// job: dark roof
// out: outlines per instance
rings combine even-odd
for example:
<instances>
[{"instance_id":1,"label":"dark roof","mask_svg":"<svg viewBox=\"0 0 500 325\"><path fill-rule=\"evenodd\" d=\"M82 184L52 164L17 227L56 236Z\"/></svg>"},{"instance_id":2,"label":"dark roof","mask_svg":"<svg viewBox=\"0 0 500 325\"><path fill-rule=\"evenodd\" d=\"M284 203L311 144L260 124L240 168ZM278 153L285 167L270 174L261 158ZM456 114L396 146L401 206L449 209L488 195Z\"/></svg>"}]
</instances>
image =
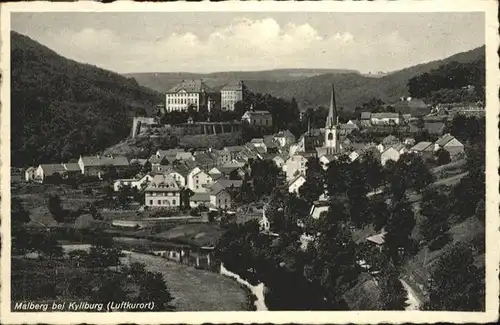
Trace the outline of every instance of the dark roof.
<instances>
[{"instance_id":1,"label":"dark roof","mask_svg":"<svg viewBox=\"0 0 500 325\"><path fill-rule=\"evenodd\" d=\"M120 166L126 166L130 165L126 157L122 156L110 157L88 156L83 156L85 157L81 157L83 163L85 167L92 166L103 166L107 165Z\"/></svg>"},{"instance_id":2,"label":"dark roof","mask_svg":"<svg viewBox=\"0 0 500 325\"><path fill-rule=\"evenodd\" d=\"M239 152L243 150L244 150L245 147L243 146L230 146L223 148L226 149L230 152Z\"/></svg>"},{"instance_id":3,"label":"dark roof","mask_svg":"<svg viewBox=\"0 0 500 325\"><path fill-rule=\"evenodd\" d=\"M190 201L210 201L210 194L208 193L195 193L190 197Z\"/></svg>"},{"instance_id":4,"label":"dark roof","mask_svg":"<svg viewBox=\"0 0 500 325\"><path fill-rule=\"evenodd\" d=\"M371 117L371 112L362 112L361 115L361 119L370 119Z\"/></svg>"},{"instance_id":5,"label":"dark roof","mask_svg":"<svg viewBox=\"0 0 500 325\"><path fill-rule=\"evenodd\" d=\"M221 91L242 91L244 86L242 81L234 80L230 82L223 87L222 87Z\"/></svg>"},{"instance_id":6,"label":"dark roof","mask_svg":"<svg viewBox=\"0 0 500 325\"><path fill-rule=\"evenodd\" d=\"M201 80L191 80L183 81L182 83L178 84L166 92L169 93L177 93L182 90L183 90L189 93L199 93L203 92L210 93L215 93L215 90L214 90L209 87L200 79Z\"/></svg>"},{"instance_id":7,"label":"dark roof","mask_svg":"<svg viewBox=\"0 0 500 325\"><path fill-rule=\"evenodd\" d=\"M276 134L275 133L275 137L286 137L295 138L295 136L288 130L284 130L286 131L281 131Z\"/></svg>"},{"instance_id":8,"label":"dark roof","mask_svg":"<svg viewBox=\"0 0 500 325\"><path fill-rule=\"evenodd\" d=\"M425 129L431 134L441 134L443 131L445 127L445 123L441 122L425 122L424 125L425 125Z\"/></svg>"},{"instance_id":9,"label":"dark roof","mask_svg":"<svg viewBox=\"0 0 500 325\"><path fill-rule=\"evenodd\" d=\"M43 170L43 172L45 176L49 176L54 174L57 173L61 173L65 172L65 169L63 165L59 164L41 164L40 166Z\"/></svg>"},{"instance_id":10,"label":"dark roof","mask_svg":"<svg viewBox=\"0 0 500 325\"><path fill-rule=\"evenodd\" d=\"M439 145L439 146L443 146L447 144L449 142L455 138L450 134L448 133L440 137L435 143Z\"/></svg>"},{"instance_id":11,"label":"dark roof","mask_svg":"<svg viewBox=\"0 0 500 325\"><path fill-rule=\"evenodd\" d=\"M210 164L214 163L215 157L212 156L211 153L205 152L206 153L201 153L194 156L195 160L196 163L200 165L209 164Z\"/></svg>"},{"instance_id":12,"label":"dark roof","mask_svg":"<svg viewBox=\"0 0 500 325\"><path fill-rule=\"evenodd\" d=\"M181 190L180 189L173 177L168 175L155 175L150 183L146 189L146 191L161 192L178 192Z\"/></svg>"}]
</instances>

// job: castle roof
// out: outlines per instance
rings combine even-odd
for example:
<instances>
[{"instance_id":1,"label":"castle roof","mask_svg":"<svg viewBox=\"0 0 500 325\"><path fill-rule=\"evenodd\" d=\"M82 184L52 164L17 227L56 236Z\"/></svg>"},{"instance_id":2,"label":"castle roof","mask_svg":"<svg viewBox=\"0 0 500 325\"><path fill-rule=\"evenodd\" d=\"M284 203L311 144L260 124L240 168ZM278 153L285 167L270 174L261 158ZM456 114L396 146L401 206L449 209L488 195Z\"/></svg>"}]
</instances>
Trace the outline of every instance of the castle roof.
<instances>
[{"instance_id":1,"label":"castle roof","mask_svg":"<svg viewBox=\"0 0 500 325\"><path fill-rule=\"evenodd\" d=\"M224 86L221 90L222 91L242 91L244 86L242 81L237 80L233 80Z\"/></svg>"},{"instance_id":2,"label":"castle roof","mask_svg":"<svg viewBox=\"0 0 500 325\"><path fill-rule=\"evenodd\" d=\"M169 93L177 93L183 90L187 92L188 93L203 93L201 92L210 93L215 93L215 90L214 90L206 85L201 79L197 80L188 80L178 84L166 92Z\"/></svg>"}]
</instances>

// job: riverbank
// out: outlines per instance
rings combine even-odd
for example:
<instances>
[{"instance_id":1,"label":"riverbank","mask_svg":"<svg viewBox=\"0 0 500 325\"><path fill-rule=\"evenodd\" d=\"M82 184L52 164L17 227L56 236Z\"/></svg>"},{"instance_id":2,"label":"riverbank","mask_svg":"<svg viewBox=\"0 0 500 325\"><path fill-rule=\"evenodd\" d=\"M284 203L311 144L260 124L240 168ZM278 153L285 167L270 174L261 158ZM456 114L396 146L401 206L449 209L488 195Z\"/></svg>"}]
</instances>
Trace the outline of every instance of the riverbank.
<instances>
[{"instance_id":1,"label":"riverbank","mask_svg":"<svg viewBox=\"0 0 500 325\"><path fill-rule=\"evenodd\" d=\"M194 268L159 257L141 253L124 250L125 256L121 259L123 264L127 264L137 262L145 264L147 271L160 272L164 277L167 287L174 298L171 304L175 307L175 311L249 311L249 298L245 288L242 288L240 284L232 279L218 273ZM81 245L63 245L63 249L67 252L72 250L81 249L87 250L90 246L85 244Z\"/></svg>"}]
</instances>

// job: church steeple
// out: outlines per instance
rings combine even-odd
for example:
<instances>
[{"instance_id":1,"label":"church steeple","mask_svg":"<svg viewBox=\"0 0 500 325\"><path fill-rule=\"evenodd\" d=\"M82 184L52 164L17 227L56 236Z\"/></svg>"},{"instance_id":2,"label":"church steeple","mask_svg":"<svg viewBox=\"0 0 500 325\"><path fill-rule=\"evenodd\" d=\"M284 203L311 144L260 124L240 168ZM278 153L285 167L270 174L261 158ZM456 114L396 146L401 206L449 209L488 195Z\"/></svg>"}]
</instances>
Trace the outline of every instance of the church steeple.
<instances>
[{"instance_id":1,"label":"church steeple","mask_svg":"<svg viewBox=\"0 0 500 325\"><path fill-rule=\"evenodd\" d=\"M330 129L338 125L338 114L336 105L335 94L334 84L332 82L331 99L330 104L329 111L325 125L325 128Z\"/></svg>"}]
</instances>

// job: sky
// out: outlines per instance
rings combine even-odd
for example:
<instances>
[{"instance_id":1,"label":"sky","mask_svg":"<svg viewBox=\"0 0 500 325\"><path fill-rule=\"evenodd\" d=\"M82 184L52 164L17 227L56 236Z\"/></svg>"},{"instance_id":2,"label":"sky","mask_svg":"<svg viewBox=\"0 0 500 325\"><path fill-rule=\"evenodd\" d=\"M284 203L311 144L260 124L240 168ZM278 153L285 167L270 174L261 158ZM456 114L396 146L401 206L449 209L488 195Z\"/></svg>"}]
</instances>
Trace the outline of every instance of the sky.
<instances>
[{"instance_id":1,"label":"sky","mask_svg":"<svg viewBox=\"0 0 500 325\"><path fill-rule=\"evenodd\" d=\"M11 17L11 29L28 36L68 58L121 73L146 72L189 72L202 73L226 71L248 71L296 68L354 69L364 73L387 72L438 59L485 45L484 13L397 13L261 12L192 12L162 13L148 12L96 13L40 12L36 13L13 13Z\"/></svg>"}]
</instances>

